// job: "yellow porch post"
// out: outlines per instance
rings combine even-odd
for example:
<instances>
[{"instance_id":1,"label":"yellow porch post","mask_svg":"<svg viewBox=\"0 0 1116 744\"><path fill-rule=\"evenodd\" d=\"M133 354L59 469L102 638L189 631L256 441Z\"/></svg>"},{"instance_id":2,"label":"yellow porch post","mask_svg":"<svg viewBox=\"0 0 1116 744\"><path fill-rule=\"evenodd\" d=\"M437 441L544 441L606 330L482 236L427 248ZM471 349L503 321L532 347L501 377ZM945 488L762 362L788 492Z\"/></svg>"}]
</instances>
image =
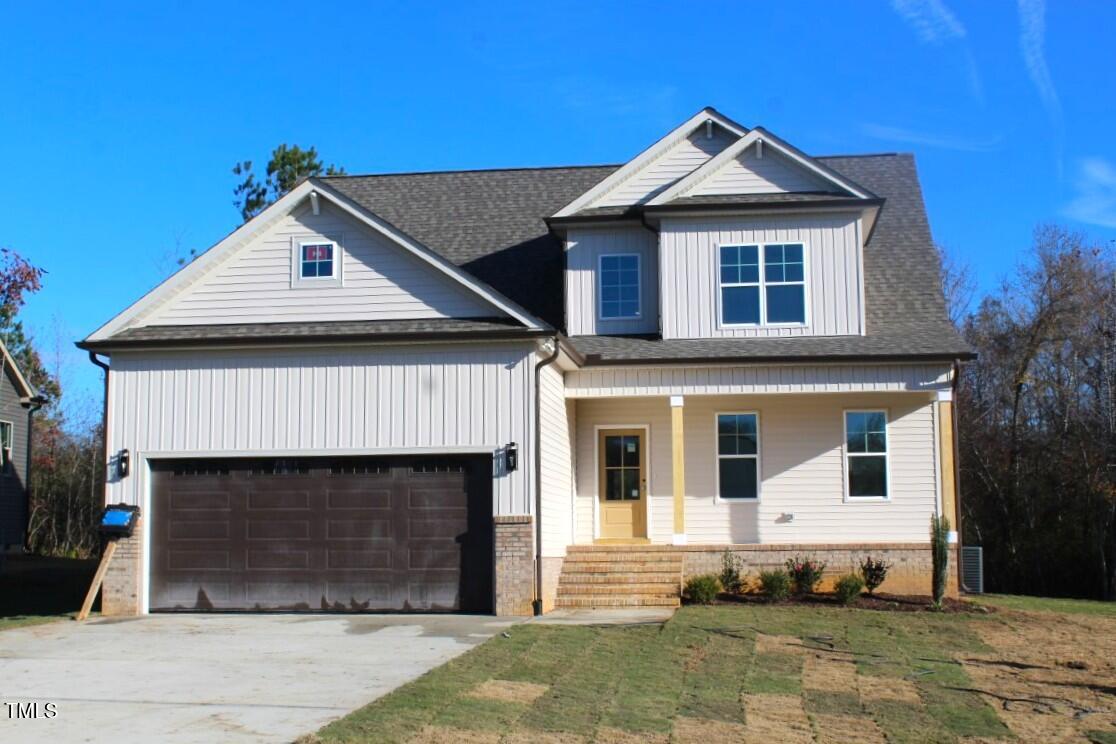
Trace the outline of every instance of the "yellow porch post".
<instances>
[{"instance_id":1,"label":"yellow porch post","mask_svg":"<svg viewBox=\"0 0 1116 744\"><path fill-rule=\"evenodd\" d=\"M683 396L670 396L671 414L672 473L673 513L673 545L686 545L685 516L684 511L685 505L684 439L683 409L684 401Z\"/></svg>"},{"instance_id":2,"label":"yellow porch post","mask_svg":"<svg viewBox=\"0 0 1116 744\"><path fill-rule=\"evenodd\" d=\"M955 461L956 449L953 420L953 402L949 393L940 393L936 404L938 416L939 448L940 478L943 516L949 519L952 531L958 528L958 507Z\"/></svg>"}]
</instances>

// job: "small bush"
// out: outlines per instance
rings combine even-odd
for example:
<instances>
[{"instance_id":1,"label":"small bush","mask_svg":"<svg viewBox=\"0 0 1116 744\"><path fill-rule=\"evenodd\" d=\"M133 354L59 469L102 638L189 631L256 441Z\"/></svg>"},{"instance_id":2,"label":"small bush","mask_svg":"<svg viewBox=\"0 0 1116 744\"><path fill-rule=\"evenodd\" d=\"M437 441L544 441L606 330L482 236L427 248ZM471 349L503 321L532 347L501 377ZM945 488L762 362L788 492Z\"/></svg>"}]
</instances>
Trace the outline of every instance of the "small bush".
<instances>
[{"instance_id":1,"label":"small bush","mask_svg":"<svg viewBox=\"0 0 1116 744\"><path fill-rule=\"evenodd\" d=\"M722 553L722 567L720 575L720 583L725 591L734 594L740 593L743 587L743 578L741 574L742 559L727 549Z\"/></svg>"},{"instance_id":2,"label":"small bush","mask_svg":"<svg viewBox=\"0 0 1116 744\"><path fill-rule=\"evenodd\" d=\"M686 583L685 592L690 602L701 604L711 604L716 598L721 588L720 582L717 576L713 574L706 574L690 578Z\"/></svg>"},{"instance_id":3,"label":"small bush","mask_svg":"<svg viewBox=\"0 0 1116 744\"><path fill-rule=\"evenodd\" d=\"M931 516L932 578L932 586L933 606L937 609L941 608L947 584L948 571L949 549L948 535L951 528L948 518L935 515Z\"/></svg>"},{"instance_id":4,"label":"small bush","mask_svg":"<svg viewBox=\"0 0 1116 744\"><path fill-rule=\"evenodd\" d=\"M821 580L826 564L812 557L796 556L786 561L786 568L794 584L794 590L796 594L803 595L814 592L817 585Z\"/></svg>"},{"instance_id":5,"label":"small bush","mask_svg":"<svg viewBox=\"0 0 1116 744\"><path fill-rule=\"evenodd\" d=\"M884 560L876 560L869 556L860 563L860 572L863 582L868 594L871 595L885 580L891 565Z\"/></svg>"},{"instance_id":6,"label":"small bush","mask_svg":"<svg viewBox=\"0 0 1116 744\"><path fill-rule=\"evenodd\" d=\"M854 573L850 573L840 577L835 584L835 595L841 604L847 605L854 601L865 587L865 583L861 576Z\"/></svg>"},{"instance_id":7,"label":"small bush","mask_svg":"<svg viewBox=\"0 0 1116 744\"><path fill-rule=\"evenodd\" d=\"M774 601L781 601L787 599L790 594L792 581L790 575L785 571L781 569L760 572L759 576L759 580L762 593L770 599Z\"/></svg>"}]
</instances>

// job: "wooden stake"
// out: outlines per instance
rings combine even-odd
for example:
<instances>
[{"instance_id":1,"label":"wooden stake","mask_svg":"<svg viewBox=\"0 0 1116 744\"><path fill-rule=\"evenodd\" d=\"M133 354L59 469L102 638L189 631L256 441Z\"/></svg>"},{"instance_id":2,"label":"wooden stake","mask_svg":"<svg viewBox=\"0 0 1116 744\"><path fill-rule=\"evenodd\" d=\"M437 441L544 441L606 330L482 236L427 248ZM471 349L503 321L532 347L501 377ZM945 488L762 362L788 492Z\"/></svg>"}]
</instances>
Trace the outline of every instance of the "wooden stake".
<instances>
[{"instance_id":1,"label":"wooden stake","mask_svg":"<svg viewBox=\"0 0 1116 744\"><path fill-rule=\"evenodd\" d=\"M117 544L117 540L112 540L107 545L82 606L76 618L77 621L83 621L88 617L97 594L101 587L110 562L116 550Z\"/></svg>"}]
</instances>

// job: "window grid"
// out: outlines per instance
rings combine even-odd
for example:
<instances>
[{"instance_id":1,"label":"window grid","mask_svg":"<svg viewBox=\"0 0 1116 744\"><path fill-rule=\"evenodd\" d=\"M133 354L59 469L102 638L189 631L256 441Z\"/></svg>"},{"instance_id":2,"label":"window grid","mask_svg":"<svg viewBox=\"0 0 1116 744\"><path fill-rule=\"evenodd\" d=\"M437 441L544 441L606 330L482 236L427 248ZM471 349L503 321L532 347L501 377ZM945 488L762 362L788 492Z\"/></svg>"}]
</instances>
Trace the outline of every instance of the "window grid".
<instances>
[{"instance_id":1,"label":"window grid","mask_svg":"<svg viewBox=\"0 0 1116 744\"><path fill-rule=\"evenodd\" d=\"M635 319L641 317L641 297L640 256L636 254L606 254L600 256L598 277L599 303L599 317L603 320Z\"/></svg>"},{"instance_id":2,"label":"window grid","mask_svg":"<svg viewBox=\"0 0 1116 744\"><path fill-rule=\"evenodd\" d=\"M308 242L300 244L300 279L333 278L335 267L335 245L331 242Z\"/></svg>"},{"instance_id":3,"label":"window grid","mask_svg":"<svg viewBox=\"0 0 1116 744\"><path fill-rule=\"evenodd\" d=\"M760 437L758 412L720 413L715 415L717 486L717 499L730 501L755 501L759 499L761 482L760 471ZM734 488L744 488L745 495L727 493Z\"/></svg>"},{"instance_id":4,"label":"window grid","mask_svg":"<svg viewBox=\"0 0 1116 744\"><path fill-rule=\"evenodd\" d=\"M845 412L845 479L846 495L849 500L871 499L886 500L890 498L890 478L889 447L887 427L887 412L883 410L851 410Z\"/></svg>"},{"instance_id":5,"label":"window grid","mask_svg":"<svg viewBox=\"0 0 1116 744\"><path fill-rule=\"evenodd\" d=\"M792 326L805 325L807 316L805 277L805 247L803 243L771 243L761 244L720 245L719 263L720 325L728 327L746 326L751 327ZM797 300L801 309L792 319L772 317L771 305L780 305L779 300ZM732 315L734 311L747 314ZM749 306L753 306L754 310L747 312Z\"/></svg>"}]
</instances>

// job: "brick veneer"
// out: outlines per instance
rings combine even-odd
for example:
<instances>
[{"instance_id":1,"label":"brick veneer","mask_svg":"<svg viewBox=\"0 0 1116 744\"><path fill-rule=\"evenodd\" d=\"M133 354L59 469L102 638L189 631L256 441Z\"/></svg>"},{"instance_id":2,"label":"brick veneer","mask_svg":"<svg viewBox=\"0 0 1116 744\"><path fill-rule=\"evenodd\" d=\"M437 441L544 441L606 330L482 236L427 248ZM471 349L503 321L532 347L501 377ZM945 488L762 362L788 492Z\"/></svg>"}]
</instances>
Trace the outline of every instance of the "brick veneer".
<instances>
[{"instance_id":1,"label":"brick veneer","mask_svg":"<svg viewBox=\"0 0 1116 744\"><path fill-rule=\"evenodd\" d=\"M532 517L528 515L494 516L495 544L495 615L533 615L534 583L534 541Z\"/></svg>"},{"instance_id":2,"label":"brick veneer","mask_svg":"<svg viewBox=\"0 0 1116 744\"><path fill-rule=\"evenodd\" d=\"M101 613L106 616L135 616L140 614L141 610L140 602L141 590L140 584L143 555L143 526L141 517L138 521L132 537L119 539L116 551L106 573L101 590Z\"/></svg>"},{"instance_id":3,"label":"brick veneer","mask_svg":"<svg viewBox=\"0 0 1116 744\"><path fill-rule=\"evenodd\" d=\"M723 551L729 549L742 560L744 572L751 574L752 584L760 571L783 567L786 560L797 555L816 557L827 564L821 587L828 590L836 578L845 573L857 572L860 561L866 556L883 559L891 564L887 579L879 591L901 594L929 595L931 591L931 552L929 543L889 543L884 544L812 544L790 545L701 545L679 546L674 548L684 552L683 572L685 577L707 573L720 573ZM947 591L948 596L958 596L956 565L957 555L954 547L950 556Z\"/></svg>"}]
</instances>

